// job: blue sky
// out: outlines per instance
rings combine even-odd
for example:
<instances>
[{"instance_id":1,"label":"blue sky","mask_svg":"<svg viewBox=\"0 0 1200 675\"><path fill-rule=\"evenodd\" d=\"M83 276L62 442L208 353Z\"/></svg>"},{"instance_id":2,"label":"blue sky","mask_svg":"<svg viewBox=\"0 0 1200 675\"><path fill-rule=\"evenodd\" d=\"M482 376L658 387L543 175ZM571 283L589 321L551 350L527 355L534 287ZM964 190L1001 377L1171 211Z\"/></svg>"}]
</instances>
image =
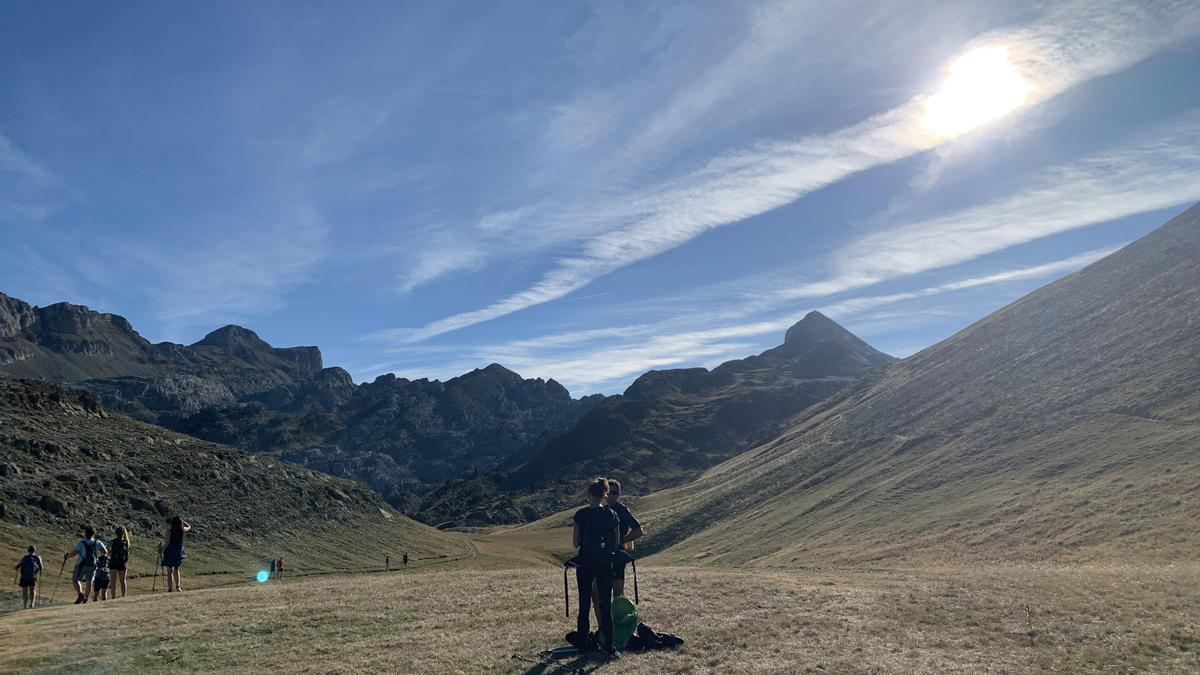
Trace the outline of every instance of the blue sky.
<instances>
[{"instance_id":1,"label":"blue sky","mask_svg":"<svg viewBox=\"0 0 1200 675\"><path fill-rule=\"evenodd\" d=\"M385 372L443 379L497 360L525 376L555 378L577 394L620 391L645 369L717 364L770 347L808 310L820 309L883 350L901 357L928 346L1022 295L1146 233L1200 198L1200 9L1192 2L739 2L620 3L381 2L3 3L0 10L0 290L40 305L65 300L124 315L151 341L191 342L227 322L249 326L274 345L314 344L361 381ZM999 49L1028 90L1011 111L959 135L932 130L929 111L965 56ZM985 99L998 88L969 71L970 100Z\"/></svg>"}]
</instances>

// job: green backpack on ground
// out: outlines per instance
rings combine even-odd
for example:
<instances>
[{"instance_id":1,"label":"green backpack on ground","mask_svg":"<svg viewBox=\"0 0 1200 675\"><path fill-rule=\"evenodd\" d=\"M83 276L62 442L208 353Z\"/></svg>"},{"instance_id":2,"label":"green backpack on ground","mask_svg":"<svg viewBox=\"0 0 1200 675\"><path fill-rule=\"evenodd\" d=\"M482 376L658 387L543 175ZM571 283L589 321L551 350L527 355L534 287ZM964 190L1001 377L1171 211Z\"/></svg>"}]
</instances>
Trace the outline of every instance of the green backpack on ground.
<instances>
[{"instance_id":1,"label":"green backpack on ground","mask_svg":"<svg viewBox=\"0 0 1200 675\"><path fill-rule=\"evenodd\" d=\"M631 600L624 596L618 596L611 602L611 612L613 623L613 647L618 650L625 649L628 642L637 629L639 621L637 608Z\"/></svg>"}]
</instances>

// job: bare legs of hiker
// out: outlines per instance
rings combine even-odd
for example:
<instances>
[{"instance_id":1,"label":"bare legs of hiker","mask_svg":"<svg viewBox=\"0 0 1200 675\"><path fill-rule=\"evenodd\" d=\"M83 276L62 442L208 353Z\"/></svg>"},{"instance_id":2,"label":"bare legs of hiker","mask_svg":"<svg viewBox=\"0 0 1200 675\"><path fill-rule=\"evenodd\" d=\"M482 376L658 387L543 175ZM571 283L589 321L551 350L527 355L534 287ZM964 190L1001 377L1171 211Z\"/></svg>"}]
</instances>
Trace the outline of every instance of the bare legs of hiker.
<instances>
[{"instance_id":1,"label":"bare legs of hiker","mask_svg":"<svg viewBox=\"0 0 1200 675\"><path fill-rule=\"evenodd\" d=\"M127 569L122 569L120 570L113 570L114 576L115 576L112 597L115 598L122 598L126 596L127 592Z\"/></svg>"}]
</instances>

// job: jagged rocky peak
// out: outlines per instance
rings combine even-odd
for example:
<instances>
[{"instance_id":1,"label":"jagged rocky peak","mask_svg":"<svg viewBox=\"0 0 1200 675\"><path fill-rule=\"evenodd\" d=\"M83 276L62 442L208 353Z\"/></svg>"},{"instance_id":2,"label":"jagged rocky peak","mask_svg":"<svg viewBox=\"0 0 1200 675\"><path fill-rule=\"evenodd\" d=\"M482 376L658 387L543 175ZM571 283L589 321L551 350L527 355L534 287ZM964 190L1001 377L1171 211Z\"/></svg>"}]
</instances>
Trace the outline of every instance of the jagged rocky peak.
<instances>
[{"instance_id":1,"label":"jagged rocky peak","mask_svg":"<svg viewBox=\"0 0 1200 675\"><path fill-rule=\"evenodd\" d=\"M32 306L16 298L0 293L0 338L7 337L14 337L33 324L37 318L36 312Z\"/></svg>"}]
</instances>

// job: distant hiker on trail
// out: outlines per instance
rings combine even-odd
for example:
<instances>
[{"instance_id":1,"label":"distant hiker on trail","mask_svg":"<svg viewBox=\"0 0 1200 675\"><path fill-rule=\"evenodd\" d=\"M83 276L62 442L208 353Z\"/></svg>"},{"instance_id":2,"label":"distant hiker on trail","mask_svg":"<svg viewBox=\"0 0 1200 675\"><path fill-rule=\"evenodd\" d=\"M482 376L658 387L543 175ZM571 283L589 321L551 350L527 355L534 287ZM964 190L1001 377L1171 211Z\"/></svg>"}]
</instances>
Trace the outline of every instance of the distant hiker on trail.
<instances>
[{"instance_id":1,"label":"distant hiker on trail","mask_svg":"<svg viewBox=\"0 0 1200 675\"><path fill-rule=\"evenodd\" d=\"M277 562L276 568L277 574L277 579L282 579L283 574L284 570L284 558L280 557Z\"/></svg>"},{"instance_id":2,"label":"distant hiker on trail","mask_svg":"<svg viewBox=\"0 0 1200 675\"><path fill-rule=\"evenodd\" d=\"M605 504L617 514L619 521L619 544L617 554L614 556L612 594L614 598L624 596L625 576L625 569L632 560L633 541L645 535L640 523L630 511L627 506L619 501L621 494L621 485L617 479L608 479L609 491ZM598 589L593 583L593 608L597 617L597 622L601 620Z\"/></svg>"},{"instance_id":3,"label":"distant hiker on trail","mask_svg":"<svg viewBox=\"0 0 1200 675\"><path fill-rule=\"evenodd\" d=\"M269 569L269 578L273 579L276 577L277 569L277 559L271 559Z\"/></svg>"},{"instance_id":4,"label":"distant hiker on trail","mask_svg":"<svg viewBox=\"0 0 1200 675\"><path fill-rule=\"evenodd\" d=\"M404 552L402 558L402 564L405 569L407 569L409 562L409 556L407 552Z\"/></svg>"},{"instance_id":5,"label":"distant hiker on trail","mask_svg":"<svg viewBox=\"0 0 1200 675\"><path fill-rule=\"evenodd\" d=\"M186 555L184 551L184 535L193 528L179 516L174 516L169 522L169 526L164 541L160 546L161 558L161 563L165 571L167 592L181 592L179 570Z\"/></svg>"},{"instance_id":6,"label":"distant hiker on trail","mask_svg":"<svg viewBox=\"0 0 1200 675\"><path fill-rule=\"evenodd\" d=\"M110 559L108 555L100 555L97 559L93 584L93 590L92 601L103 601L108 599L108 590L110 583L110 568L109 570Z\"/></svg>"},{"instance_id":7,"label":"distant hiker on trail","mask_svg":"<svg viewBox=\"0 0 1200 675\"><path fill-rule=\"evenodd\" d=\"M589 618L593 585L594 580L600 609L600 631L602 635L601 647L607 651L612 658L619 658L620 654L612 645L613 625L611 615L613 560L619 541L619 519L615 511L604 505L609 489L608 481L603 478L598 478L589 485L588 492L590 505L574 513L573 546L580 551L575 560L579 599L579 607L576 633L572 634L572 644L584 652L589 646Z\"/></svg>"},{"instance_id":8,"label":"distant hiker on trail","mask_svg":"<svg viewBox=\"0 0 1200 675\"><path fill-rule=\"evenodd\" d=\"M77 597L74 604L86 603L89 597L99 555L108 555L108 550L104 543L95 537L95 530L93 526L87 524L83 529L84 538L71 550L64 554L63 558L64 562L75 556L80 557L76 563L72 577L77 593Z\"/></svg>"},{"instance_id":9,"label":"distant hiker on trail","mask_svg":"<svg viewBox=\"0 0 1200 675\"><path fill-rule=\"evenodd\" d=\"M390 566L390 555L386 555L388 556L385 556L385 571L390 571L391 567Z\"/></svg>"},{"instance_id":10,"label":"distant hiker on trail","mask_svg":"<svg viewBox=\"0 0 1200 675\"><path fill-rule=\"evenodd\" d=\"M127 573L130 549L130 537L127 529L123 526L118 526L115 531L114 539L111 548L111 558L109 566L114 580L111 596L113 598L124 598L127 594Z\"/></svg>"},{"instance_id":11,"label":"distant hiker on trail","mask_svg":"<svg viewBox=\"0 0 1200 675\"><path fill-rule=\"evenodd\" d=\"M27 550L27 554L21 558L15 567L19 572L19 584L22 592L23 608L36 608L37 591L39 576L43 568L42 558L37 554L36 546L30 545Z\"/></svg>"}]
</instances>

